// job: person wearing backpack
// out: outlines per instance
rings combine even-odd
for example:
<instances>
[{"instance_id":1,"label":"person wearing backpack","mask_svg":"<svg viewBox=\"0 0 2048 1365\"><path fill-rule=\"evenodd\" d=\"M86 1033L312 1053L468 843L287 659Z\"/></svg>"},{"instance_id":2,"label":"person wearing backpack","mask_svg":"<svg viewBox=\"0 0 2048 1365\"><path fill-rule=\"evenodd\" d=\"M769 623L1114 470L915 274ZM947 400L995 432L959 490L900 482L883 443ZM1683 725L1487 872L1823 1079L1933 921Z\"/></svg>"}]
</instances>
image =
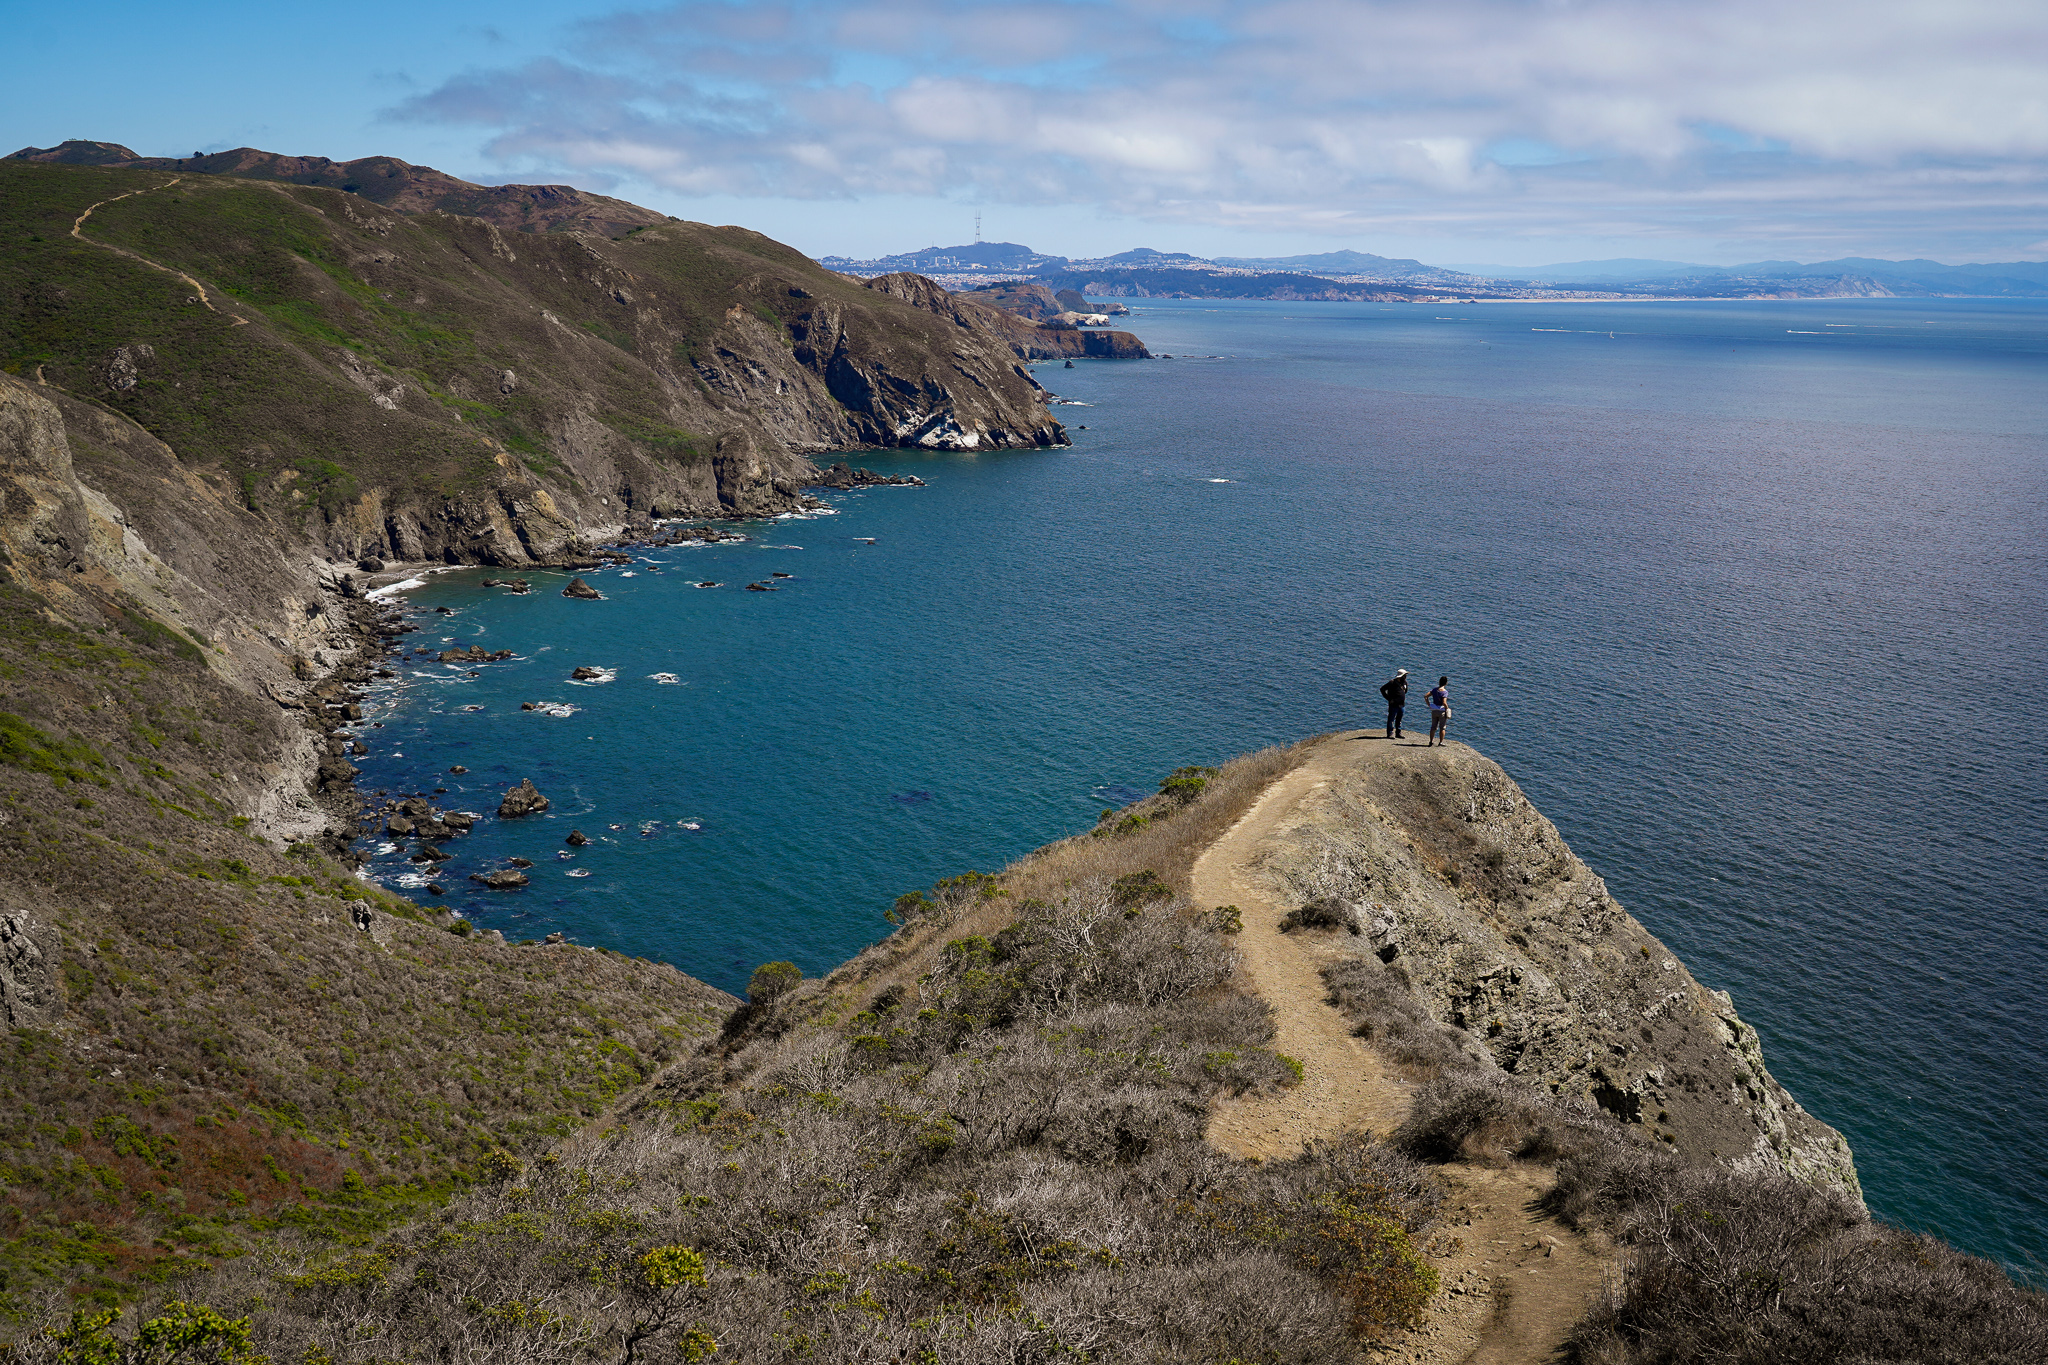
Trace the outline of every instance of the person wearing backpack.
<instances>
[{"instance_id":1,"label":"person wearing backpack","mask_svg":"<svg viewBox=\"0 0 2048 1365\"><path fill-rule=\"evenodd\" d=\"M1448 676L1441 676L1436 687L1427 693L1425 698L1430 711L1431 721L1429 745L1447 743L1447 725L1451 715L1448 699Z\"/></svg>"},{"instance_id":2,"label":"person wearing backpack","mask_svg":"<svg viewBox=\"0 0 2048 1365\"><path fill-rule=\"evenodd\" d=\"M1386 727L1388 738L1404 738L1401 727L1408 684L1407 669L1399 669L1395 676L1380 687L1380 695L1387 701L1388 707Z\"/></svg>"}]
</instances>

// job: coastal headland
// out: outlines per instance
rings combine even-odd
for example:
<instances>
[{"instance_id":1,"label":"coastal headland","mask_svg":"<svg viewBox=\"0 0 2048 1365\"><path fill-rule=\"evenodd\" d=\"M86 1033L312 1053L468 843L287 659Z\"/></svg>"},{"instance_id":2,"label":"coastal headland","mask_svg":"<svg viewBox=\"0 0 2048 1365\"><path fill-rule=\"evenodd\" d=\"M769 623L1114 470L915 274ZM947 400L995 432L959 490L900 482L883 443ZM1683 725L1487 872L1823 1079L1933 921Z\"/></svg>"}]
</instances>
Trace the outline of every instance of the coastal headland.
<instances>
[{"instance_id":1,"label":"coastal headland","mask_svg":"<svg viewBox=\"0 0 2048 1365\"><path fill-rule=\"evenodd\" d=\"M408 565L585 566L664 520L774 515L861 474L810 457L857 448L1046 449L1064 442L1007 315L907 275L855 282L743 229L635 219L615 202L448 186L394 162L382 200L320 164L0 161L12 233L0 422L0 996L10 1029L0 1303L38 1350L81 1297L292 1359L580 1359L639 1346L668 1358L1337 1359L1533 1359L1569 1333L1610 1360L1684 1330L1659 1304L1781 1344L1824 1329L1854 1348L1941 1316L1961 1360L2023 1359L2044 1340L2040 1306L1982 1263L1868 1222L1845 1143L1769 1078L1754 1031L1631 918L1498 767L1462 745L1422 752L1347 733L1167 776L1158 792L992 876L969 872L895 903L896 933L818 982L770 963L741 1002L663 965L566 943L513 944L355 878L347 861L360 690L413 623L372 585ZM1718 1259L1780 1287L1723 1302L1699 1268ZM431 806L398 817L449 840L462 829ZM1612 1296L1587 1301L1603 1267L1623 1273Z\"/></svg>"}]
</instances>

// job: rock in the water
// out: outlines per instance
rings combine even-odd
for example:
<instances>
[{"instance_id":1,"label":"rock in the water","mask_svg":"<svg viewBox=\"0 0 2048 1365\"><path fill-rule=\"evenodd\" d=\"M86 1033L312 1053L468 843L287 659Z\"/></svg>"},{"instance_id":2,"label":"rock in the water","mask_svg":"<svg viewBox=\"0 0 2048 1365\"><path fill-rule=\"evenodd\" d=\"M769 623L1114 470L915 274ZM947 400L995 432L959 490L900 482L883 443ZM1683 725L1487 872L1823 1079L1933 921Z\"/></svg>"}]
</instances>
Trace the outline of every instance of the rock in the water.
<instances>
[{"instance_id":1,"label":"rock in the water","mask_svg":"<svg viewBox=\"0 0 2048 1365\"><path fill-rule=\"evenodd\" d=\"M522 712L530 712L537 709L537 704L528 700L527 702L522 702L520 708Z\"/></svg>"},{"instance_id":2,"label":"rock in the water","mask_svg":"<svg viewBox=\"0 0 2048 1365\"><path fill-rule=\"evenodd\" d=\"M601 600L602 594L592 587L579 576L572 576L570 582L563 590L561 596L594 600Z\"/></svg>"},{"instance_id":3,"label":"rock in the water","mask_svg":"<svg viewBox=\"0 0 2048 1365\"><path fill-rule=\"evenodd\" d=\"M511 818L546 811L550 804L549 799L542 795L529 778L507 791L497 814L502 818Z\"/></svg>"},{"instance_id":4,"label":"rock in the water","mask_svg":"<svg viewBox=\"0 0 2048 1365\"><path fill-rule=\"evenodd\" d=\"M601 679L606 676L604 670L588 666L578 666L572 672L572 678L576 680L586 680Z\"/></svg>"},{"instance_id":5,"label":"rock in the water","mask_svg":"<svg viewBox=\"0 0 2048 1365\"><path fill-rule=\"evenodd\" d=\"M564 841L569 845L575 847L585 846L592 841L580 831L572 829Z\"/></svg>"},{"instance_id":6,"label":"rock in the water","mask_svg":"<svg viewBox=\"0 0 2048 1365\"><path fill-rule=\"evenodd\" d=\"M466 766L457 764L450 767L449 772L456 775L466 774L468 770Z\"/></svg>"},{"instance_id":7,"label":"rock in the water","mask_svg":"<svg viewBox=\"0 0 2048 1365\"><path fill-rule=\"evenodd\" d=\"M430 895L440 896L445 894L445 888L438 883L428 883L424 888Z\"/></svg>"},{"instance_id":8,"label":"rock in the water","mask_svg":"<svg viewBox=\"0 0 2048 1365\"><path fill-rule=\"evenodd\" d=\"M530 880L524 872L514 869L508 869L487 873L471 874L469 879L482 884L492 890L514 889L528 886Z\"/></svg>"},{"instance_id":9,"label":"rock in the water","mask_svg":"<svg viewBox=\"0 0 2048 1365\"><path fill-rule=\"evenodd\" d=\"M767 592L778 591L779 589L767 582L755 582L747 585L745 590L755 592Z\"/></svg>"},{"instance_id":10,"label":"rock in the water","mask_svg":"<svg viewBox=\"0 0 2048 1365\"><path fill-rule=\"evenodd\" d=\"M543 941L545 945L558 945L566 942L566 938L564 934L560 932L552 932Z\"/></svg>"},{"instance_id":11,"label":"rock in the water","mask_svg":"<svg viewBox=\"0 0 2048 1365\"><path fill-rule=\"evenodd\" d=\"M529 860L517 856L507 859L515 868L524 869L531 868L534 864Z\"/></svg>"}]
</instances>

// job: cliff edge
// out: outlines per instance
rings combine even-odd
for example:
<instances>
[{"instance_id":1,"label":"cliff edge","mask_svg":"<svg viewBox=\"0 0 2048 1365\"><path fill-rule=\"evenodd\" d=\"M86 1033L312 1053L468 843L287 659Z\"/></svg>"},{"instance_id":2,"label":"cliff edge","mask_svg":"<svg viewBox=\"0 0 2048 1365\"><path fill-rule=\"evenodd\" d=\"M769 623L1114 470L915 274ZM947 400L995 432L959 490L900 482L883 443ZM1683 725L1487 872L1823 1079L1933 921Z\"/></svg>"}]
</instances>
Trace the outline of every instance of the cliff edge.
<instances>
[{"instance_id":1,"label":"cliff edge","mask_svg":"<svg viewBox=\"0 0 2048 1365\"><path fill-rule=\"evenodd\" d=\"M1738 1014L1728 993L1707 988L1619 902L1498 765L1461 743L1431 748L1365 733L1329 741L1348 750L1280 822L1262 848L1262 872L1284 905L1321 907L1336 928L1322 945L1324 955L1361 976L1412 992L1432 1019L1463 1034L1465 1050L1485 1064L1562 1096L1586 1100L1694 1163L1717 1163L1738 1171L1785 1174L1862 1199L1850 1149L1842 1135L1804 1110L1766 1068L1758 1035Z\"/></svg>"}]
</instances>

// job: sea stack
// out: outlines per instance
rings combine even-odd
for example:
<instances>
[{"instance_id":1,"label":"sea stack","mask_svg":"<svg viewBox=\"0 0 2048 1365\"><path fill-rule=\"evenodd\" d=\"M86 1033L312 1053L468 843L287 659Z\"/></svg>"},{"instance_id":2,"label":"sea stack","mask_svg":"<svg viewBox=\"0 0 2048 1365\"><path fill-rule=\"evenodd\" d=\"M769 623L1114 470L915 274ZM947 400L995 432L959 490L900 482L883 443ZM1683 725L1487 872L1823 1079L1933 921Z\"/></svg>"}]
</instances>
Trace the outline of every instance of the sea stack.
<instances>
[{"instance_id":1,"label":"sea stack","mask_svg":"<svg viewBox=\"0 0 2048 1365\"><path fill-rule=\"evenodd\" d=\"M550 805L549 799L539 792L529 777L507 791L498 811L500 818L513 818L546 811Z\"/></svg>"}]
</instances>

